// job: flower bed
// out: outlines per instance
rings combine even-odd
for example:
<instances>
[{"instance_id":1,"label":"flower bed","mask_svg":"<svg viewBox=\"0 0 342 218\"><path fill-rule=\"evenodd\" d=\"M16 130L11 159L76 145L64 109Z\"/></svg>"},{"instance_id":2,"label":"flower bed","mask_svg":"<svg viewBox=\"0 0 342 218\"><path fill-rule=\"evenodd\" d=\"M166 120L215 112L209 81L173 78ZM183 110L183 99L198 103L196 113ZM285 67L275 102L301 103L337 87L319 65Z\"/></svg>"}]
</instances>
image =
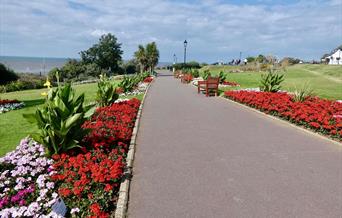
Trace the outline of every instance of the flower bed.
<instances>
[{"instance_id":1,"label":"flower bed","mask_svg":"<svg viewBox=\"0 0 342 218\"><path fill-rule=\"evenodd\" d=\"M22 102L18 102L20 101L16 100L2 99L4 100L0 100L0 113L4 113L12 110L19 109L25 106L26 105Z\"/></svg>"},{"instance_id":2,"label":"flower bed","mask_svg":"<svg viewBox=\"0 0 342 218\"><path fill-rule=\"evenodd\" d=\"M295 102L290 94L282 92L282 93L259 92L245 91L226 91L225 96L233 100L247 105L262 111L266 113L274 115L290 121L291 122L314 130L337 139L342 140L342 103L318 98L319 97L311 97L302 102Z\"/></svg>"},{"instance_id":3,"label":"flower bed","mask_svg":"<svg viewBox=\"0 0 342 218\"><path fill-rule=\"evenodd\" d=\"M227 81L225 81L221 83L223 84L221 85L226 86L239 86L241 85L235 82Z\"/></svg>"},{"instance_id":4,"label":"flower bed","mask_svg":"<svg viewBox=\"0 0 342 218\"><path fill-rule=\"evenodd\" d=\"M59 216L52 211L51 206L61 197L69 209L67 213L77 217L109 217L114 212L120 184L123 177L126 165L125 160L127 153L140 103L136 98L119 102L106 107L98 108L90 120L85 122L82 127L90 131L81 143L82 147L59 155L53 155L51 160L45 157L44 147L28 139L22 141L15 151L8 153L5 157L0 159L0 217L34 217L42 215L57 217Z\"/></svg>"},{"instance_id":5,"label":"flower bed","mask_svg":"<svg viewBox=\"0 0 342 218\"><path fill-rule=\"evenodd\" d=\"M149 83L153 81L153 77L149 76L150 77L146 77L143 81L145 83Z\"/></svg>"},{"instance_id":6,"label":"flower bed","mask_svg":"<svg viewBox=\"0 0 342 218\"><path fill-rule=\"evenodd\" d=\"M124 93L122 88L118 87L115 92L121 96L127 96L143 94L146 90L148 86L148 83L142 82L141 81L133 91Z\"/></svg>"},{"instance_id":7,"label":"flower bed","mask_svg":"<svg viewBox=\"0 0 342 218\"><path fill-rule=\"evenodd\" d=\"M119 102L106 107L102 107L98 108L90 120L85 122L82 127L90 130L89 134L84 138L83 145L85 146L81 151L69 153L71 154L54 155L53 157L56 161L54 168L59 172L52 177L57 183L59 187L58 192L63 198L67 205L72 208L71 212L81 217L109 217L110 213L115 210L118 190L123 175L125 164L125 160L135 121L140 104L140 100L132 99L131 100Z\"/></svg>"},{"instance_id":8,"label":"flower bed","mask_svg":"<svg viewBox=\"0 0 342 218\"><path fill-rule=\"evenodd\" d=\"M1 173L0 178L0 217L36 217L48 214L55 217L58 216L51 211L51 206L58 200L58 195L55 191L55 184L49 177L55 173L52 167L53 161L45 157L44 149L42 145L37 144L30 139L23 139L15 150L9 153L4 157L0 159L0 169Z\"/></svg>"}]
</instances>

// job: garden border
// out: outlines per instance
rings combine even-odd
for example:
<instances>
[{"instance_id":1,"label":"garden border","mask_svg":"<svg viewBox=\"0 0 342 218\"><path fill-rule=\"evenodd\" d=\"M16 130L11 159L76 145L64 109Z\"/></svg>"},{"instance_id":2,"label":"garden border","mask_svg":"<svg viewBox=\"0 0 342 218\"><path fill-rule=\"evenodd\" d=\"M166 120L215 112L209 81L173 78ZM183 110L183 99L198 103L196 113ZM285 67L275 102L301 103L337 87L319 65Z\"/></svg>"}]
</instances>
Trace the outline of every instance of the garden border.
<instances>
[{"instance_id":1,"label":"garden border","mask_svg":"<svg viewBox=\"0 0 342 218\"><path fill-rule=\"evenodd\" d=\"M342 147L342 143L337 140L334 139L319 133L303 127L299 126L288 121L282 119L276 116L273 116L265 113L261 111L249 106L236 101L230 99L225 97L224 95L220 95L216 97L218 97L228 101L244 107L245 108L249 109L255 112L263 115L274 120L279 121L280 121L285 124L289 125L314 136L316 136L322 139L324 139L337 145ZM197 88L197 86L191 83L191 85Z\"/></svg>"},{"instance_id":2,"label":"garden border","mask_svg":"<svg viewBox=\"0 0 342 218\"><path fill-rule=\"evenodd\" d=\"M338 146L342 146L342 143L337 140L331 138L321 134L313 131L309 129L296 125L288 121L282 119L276 116L273 116L265 113L261 111L249 106L236 101L230 99L225 97L226 96L218 96L221 98L230 102L231 102L248 109L259 114L261 114L267 117L277 121L281 121L283 123L291 126L297 128L297 129L318 137L322 139L324 139L328 141L338 145Z\"/></svg>"},{"instance_id":3,"label":"garden border","mask_svg":"<svg viewBox=\"0 0 342 218\"><path fill-rule=\"evenodd\" d=\"M127 165L127 169L124 176L125 180L121 182L119 191L119 195L114 216L114 218L125 218L127 213L128 205L129 191L132 174L133 163L134 159L136 142L137 135L139 128L141 116L142 111L146 96L152 84L156 78L155 76L151 83L150 82L148 86L146 89L138 111L133 131L132 130L132 135L126 159Z\"/></svg>"}]
</instances>

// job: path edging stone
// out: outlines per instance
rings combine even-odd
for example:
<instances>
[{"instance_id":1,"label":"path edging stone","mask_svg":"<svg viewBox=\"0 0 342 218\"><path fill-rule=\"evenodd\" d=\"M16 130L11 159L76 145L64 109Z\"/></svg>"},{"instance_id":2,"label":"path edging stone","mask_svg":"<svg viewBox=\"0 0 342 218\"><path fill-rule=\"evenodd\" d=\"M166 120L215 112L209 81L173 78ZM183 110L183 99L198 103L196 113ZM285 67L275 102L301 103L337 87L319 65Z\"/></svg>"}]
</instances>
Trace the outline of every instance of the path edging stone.
<instances>
[{"instance_id":1,"label":"path edging stone","mask_svg":"<svg viewBox=\"0 0 342 218\"><path fill-rule=\"evenodd\" d=\"M114 218L125 218L127 214L128 205L129 191L132 173L133 163L134 162L135 148L137 136L138 131L140 123L141 115L144 103L149 89L156 78L157 77L155 77L146 89L137 114L135 124L132 133L131 142L130 140L129 150L126 157L127 169L124 174L126 178L121 182L119 191L119 195L116 208L114 215Z\"/></svg>"}]
</instances>

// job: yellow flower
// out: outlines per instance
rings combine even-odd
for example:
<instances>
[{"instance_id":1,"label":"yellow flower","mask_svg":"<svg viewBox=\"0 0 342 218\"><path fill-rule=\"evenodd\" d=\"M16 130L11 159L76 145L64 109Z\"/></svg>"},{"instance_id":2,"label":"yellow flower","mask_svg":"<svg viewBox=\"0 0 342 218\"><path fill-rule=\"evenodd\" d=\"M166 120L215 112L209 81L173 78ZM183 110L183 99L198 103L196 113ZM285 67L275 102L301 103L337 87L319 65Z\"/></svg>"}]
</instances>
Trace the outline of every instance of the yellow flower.
<instances>
[{"instance_id":1,"label":"yellow flower","mask_svg":"<svg viewBox=\"0 0 342 218\"><path fill-rule=\"evenodd\" d=\"M47 79L45 83L44 82L44 86L46 86L49 90L52 86L49 80Z\"/></svg>"},{"instance_id":2,"label":"yellow flower","mask_svg":"<svg viewBox=\"0 0 342 218\"><path fill-rule=\"evenodd\" d=\"M41 95L43 96L47 96L49 94L46 92L42 92Z\"/></svg>"}]
</instances>

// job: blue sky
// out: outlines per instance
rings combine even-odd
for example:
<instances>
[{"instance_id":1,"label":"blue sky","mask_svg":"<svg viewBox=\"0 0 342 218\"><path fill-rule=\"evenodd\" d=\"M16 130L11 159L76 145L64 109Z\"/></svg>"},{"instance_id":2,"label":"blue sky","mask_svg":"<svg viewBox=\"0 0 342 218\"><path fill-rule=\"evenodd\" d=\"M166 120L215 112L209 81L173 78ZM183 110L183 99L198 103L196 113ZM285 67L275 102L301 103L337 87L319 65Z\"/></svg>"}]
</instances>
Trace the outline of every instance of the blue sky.
<instances>
[{"instance_id":1,"label":"blue sky","mask_svg":"<svg viewBox=\"0 0 342 218\"><path fill-rule=\"evenodd\" d=\"M175 53L179 60L183 60L183 42L186 38L188 42L188 60L193 60L209 62L224 61L239 57L239 52L242 52L242 56L262 54L269 55L274 55L278 57L292 56L308 60L318 59L324 54L342 44L342 0L189 0L185 1L177 0L128 0L124 1L114 0L43 0L20 1L16 0L0 0L0 55L16 56L59 57L79 57L79 52L88 48L97 41L100 35L109 32L113 33L122 45L124 59L130 59L139 44L156 41L160 51L160 61L172 61Z\"/></svg>"}]
</instances>

